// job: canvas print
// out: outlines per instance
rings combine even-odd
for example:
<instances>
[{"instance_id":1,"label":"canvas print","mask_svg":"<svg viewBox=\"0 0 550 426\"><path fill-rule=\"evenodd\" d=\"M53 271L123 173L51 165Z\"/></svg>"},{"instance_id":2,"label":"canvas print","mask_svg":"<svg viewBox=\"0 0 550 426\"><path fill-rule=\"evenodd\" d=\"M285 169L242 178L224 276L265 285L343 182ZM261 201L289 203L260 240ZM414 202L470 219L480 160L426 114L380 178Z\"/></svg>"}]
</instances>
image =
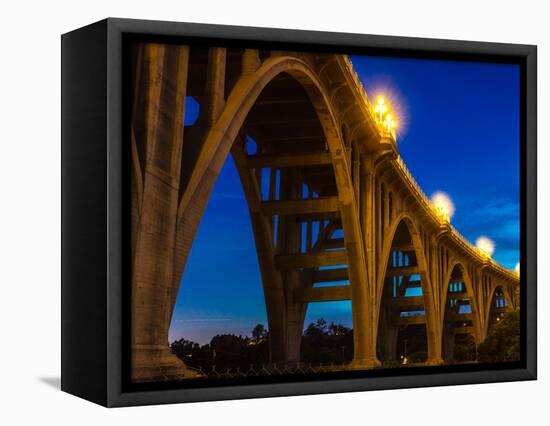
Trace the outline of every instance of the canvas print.
<instances>
[{"instance_id":1,"label":"canvas print","mask_svg":"<svg viewBox=\"0 0 550 426\"><path fill-rule=\"evenodd\" d=\"M351 372L403 371L419 367L482 366L520 360L520 67L516 64L306 51L288 51L192 43L186 44L134 43L131 50L130 117L131 282L129 320L130 381L134 383L178 382L183 386L224 380L305 379Z\"/></svg>"}]
</instances>

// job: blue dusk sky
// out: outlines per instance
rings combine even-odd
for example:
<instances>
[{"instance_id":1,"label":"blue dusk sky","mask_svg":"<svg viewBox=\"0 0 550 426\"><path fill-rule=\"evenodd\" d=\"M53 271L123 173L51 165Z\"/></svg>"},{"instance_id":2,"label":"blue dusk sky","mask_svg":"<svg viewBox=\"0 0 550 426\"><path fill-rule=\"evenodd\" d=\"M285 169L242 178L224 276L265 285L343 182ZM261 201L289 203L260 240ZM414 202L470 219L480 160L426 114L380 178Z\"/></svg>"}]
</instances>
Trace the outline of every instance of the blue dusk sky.
<instances>
[{"instance_id":1,"label":"blue dusk sky","mask_svg":"<svg viewBox=\"0 0 550 426\"><path fill-rule=\"evenodd\" d=\"M397 146L410 171L428 196L441 190L450 196L455 206L452 224L472 243L480 236L487 236L495 242L494 259L512 269L519 260L519 119L519 65L382 57L352 56L351 60L372 102L382 94L396 112L398 123ZM197 233L184 274L170 329L169 341L182 337L204 344L217 334L226 333L248 335L257 323L267 324L261 280L247 205L233 161L229 156L222 170ZM305 325L319 317L351 326L351 302L331 302L309 304Z\"/></svg>"}]
</instances>

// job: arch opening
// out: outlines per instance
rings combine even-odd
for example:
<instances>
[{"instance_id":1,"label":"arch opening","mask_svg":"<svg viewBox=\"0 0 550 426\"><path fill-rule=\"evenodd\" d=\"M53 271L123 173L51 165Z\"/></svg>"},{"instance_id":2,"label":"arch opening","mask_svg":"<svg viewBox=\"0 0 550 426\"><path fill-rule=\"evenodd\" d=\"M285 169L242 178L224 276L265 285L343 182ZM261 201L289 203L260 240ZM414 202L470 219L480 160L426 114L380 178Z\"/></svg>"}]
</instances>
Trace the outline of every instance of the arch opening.
<instances>
[{"instance_id":1,"label":"arch opening","mask_svg":"<svg viewBox=\"0 0 550 426\"><path fill-rule=\"evenodd\" d=\"M502 320L506 312L512 309L511 308L509 301L502 286L497 286L494 291L491 299L487 323L487 329L488 331L495 325Z\"/></svg>"},{"instance_id":2,"label":"arch opening","mask_svg":"<svg viewBox=\"0 0 550 426\"><path fill-rule=\"evenodd\" d=\"M174 353L191 369L207 374L215 369L219 371L240 369L244 371L252 365L260 366L269 362L268 343L268 324L260 271L251 221L249 217L245 193L233 158L229 156L222 167L196 234L182 278L169 330L168 340ZM206 286L209 292L203 291Z\"/></svg>"},{"instance_id":3,"label":"arch opening","mask_svg":"<svg viewBox=\"0 0 550 426\"><path fill-rule=\"evenodd\" d=\"M413 243L413 239L406 219L402 219L396 228L391 245L382 289L377 338L377 355L383 365L390 366L398 364L405 365L425 362L428 357L427 317L424 299L424 275Z\"/></svg>"},{"instance_id":4,"label":"arch opening","mask_svg":"<svg viewBox=\"0 0 550 426\"><path fill-rule=\"evenodd\" d=\"M467 283L463 267L457 263L452 269L446 284L446 290L444 318L442 333L442 354L443 358L446 363L462 362L472 362L476 360L477 356L477 347L475 327L475 311L473 305L472 295Z\"/></svg>"},{"instance_id":5,"label":"arch opening","mask_svg":"<svg viewBox=\"0 0 550 426\"><path fill-rule=\"evenodd\" d=\"M256 145L252 151L247 140L243 147L237 142L231 150L238 163L242 180L250 180L251 186L259 189L260 215L266 226L263 231L271 242L275 263L287 300L285 309L286 322L285 326L287 344L284 363L296 363L300 361L306 314L311 303L315 303L319 318L310 318L312 322L323 319L329 324L341 325L338 318L332 318L329 307L323 316L319 305L341 302L350 298L348 265L344 241L344 231L338 203L338 189L333 165L324 130L320 123L318 113L302 83L284 71L268 83L252 107L243 124L241 132L254 139ZM352 347L343 351L348 354L354 352ZM264 274L264 281L269 278Z\"/></svg>"},{"instance_id":6,"label":"arch opening","mask_svg":"<svg viewBox=\"0 0 550 426\"><path fill-rule=\"evenodd\" d=\"M286 72L281 72L267 83L249 110L230 149L243 187L250 215L264 291L269 336L270 362L298 363L300 359L300 345L304 328L304 320L308 304L351 300L347 254L344 241L344 224L341 217L338 186L334 168L334 158L327 141L329 137L321 123L318 108L312 100L302 81ZM343 351L347 354L353 353L353 346Z\"/></svg>"}]
</instances>

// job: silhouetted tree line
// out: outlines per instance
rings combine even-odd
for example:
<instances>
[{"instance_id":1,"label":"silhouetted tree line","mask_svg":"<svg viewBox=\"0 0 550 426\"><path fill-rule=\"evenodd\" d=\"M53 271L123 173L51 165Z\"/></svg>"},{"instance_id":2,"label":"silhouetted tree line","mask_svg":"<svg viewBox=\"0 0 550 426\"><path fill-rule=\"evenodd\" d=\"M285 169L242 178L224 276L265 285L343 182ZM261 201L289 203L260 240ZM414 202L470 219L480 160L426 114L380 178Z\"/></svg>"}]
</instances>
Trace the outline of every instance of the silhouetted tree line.
<instances>
[{"instance_id":1,"label":"silhouetted tree line","mask_svg":"<svg viewBox=\"0 0 550 426\"><path fill-rule=\"evenodd\" d=\"M189 366L209 371L215 364L217 371L239 368L245 371L252 365L256 367L269 363L269 333L262 324L257 324L251 332L251 336L224 334L214 336L209 344L202 345L182 338L173 342L171 346L172 351ZM340 324L329 323L322 318L309 324L303 334L301 346L301 361L306 364L319 365L342 364L351 362L354 350L353 339L353 330ZM520 359L520 326L519 311L505 313L501 321L492 327L486 339L482 342L477 351L478 360L482 362L495 362L516 361ZM411 363L424 362L427 356L425 349L427 345L425 331L422 327L408 327L407 332L398 336L398 348L406 343L407 355ZM472 336L456 342L454 350L454 362L472 361L476 359L476 351ZM399 366L401 362L397 359L394 366Z\"/></svg>"},{"instance_id":2,"label":"silhouetted tree line","mask_svg":"<svg viewBox=\"0 0 550 426\"><path fill-rule=\"evenodd\" d=\"M182 338L173 342L171 346L172 351L190 367L199 368L208 371L214 364L219 372L228 368L232 369L239 368L246 371L251 365L258 366L269 363L269 333L262 324L257 324L251 332L251 336L224 334L214 336L208 344L202 345ZM353 330L342 325L333 323L329 324L323 319L319 319L308 326L303 334L301 349L301 362L314 364L340 364L351 361L353 354Z\"/></svg>"},{"instance_id":3,"label":"silhouetted tree line","mask_svg":"<svg viewBox=\"0 0 550 426\"><path fill-rule=\"evenodd\" d=\"M340 324L330 323L329 325L325 320L321 318L307 327L303 334L301 349L301 360L306 363L310 363L314 365L323 364L323 365L348 363L352 360L354 347L353 342L353 330Z\"/></svg>"}]
</instances>

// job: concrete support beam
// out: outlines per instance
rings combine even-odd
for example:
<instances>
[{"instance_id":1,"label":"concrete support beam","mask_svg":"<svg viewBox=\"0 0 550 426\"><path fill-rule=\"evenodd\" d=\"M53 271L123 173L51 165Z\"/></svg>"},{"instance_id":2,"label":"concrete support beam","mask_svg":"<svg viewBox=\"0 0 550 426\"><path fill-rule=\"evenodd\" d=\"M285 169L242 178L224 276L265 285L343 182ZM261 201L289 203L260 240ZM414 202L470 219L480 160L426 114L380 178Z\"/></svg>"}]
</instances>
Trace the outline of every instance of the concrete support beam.
<instances>
[{"instance_id":1,"label":"concrete support beam","mask_svg":"<svg viewBox=\"0 0 550 426\"><path fill-rule=\"evenodd\" d=\"M348 280L349 278L349 273L348 268L337 268L339 269L319 270L314 272L312 276L312 282L316 283L327 282L332 282Z\"/></svg>"},{"instance_id":2,"label":"concrete support beam","mask_svg":"<svg viewBox=\"0 0 550 426\"><path fill-rule=\"evenodd\" d=\"M468 314L450 313L452 314L448 314L447 319L448 322L469 322L473 321L473 317L472 314Z\"/></svg>"},{"instance_id":3,"label":"concrete support beam","mask_svg":"<svg viewBox=\"0 0 550 426\"><path fill-rule=\"evenodd\" d=\"M294 218L296 222L304 222L327 221L335 221L340 219L340 214L339 210L334 212L326 212L316 213L300 214L295 216Z\"/></svg>"},{"instance_id":4,"label":"concrete support beam","mask_svg":"<svg viewBox=\"0 0 550 426\"><path fill-rule=\"evenodd\" d=\"M391 250L393 251L410 252L415 251L413 244L402 244L404 245L400 245L392 246Z\"/></svg>"},{"instance_id":5,"label":"concrete support beam","mask_svg":"<svg viewBox=\"0 0 550 426\"><path fill-rule=\"evenodd\" d=\"M408 267L392 268L388 268L386 274L386 276L392 277L393 276L403 276L418 275L424 273L418 266L410 266Z\"/></svg>"},{"instance_id":6,"label":"concrete support beam","mask_svg":"<svg viewBox=\"0 0 550 426\"><path fill-rule=\"evenodd\" d=\"M458 334L470 334L474 335L474 328L470 326L467 326L463 327L455 327L450 329L450 332L455 335Z\"/></svg>"},{"instance_id":7,"label":"concrete support beam","mask_svg":"<svg viewBox=\"0 0 550 426\"><path fill-rule=\"evenodd\" d=\"M331 213L340 211L337 197L329 197L327 198L280 201L262 201L262 213L267 216L282 215L303 215L325 213Z\"/></svg>"},{"instance_id":8,"label":"concrete support beam","mask_svg":"<svg viewBox=\"0 0 550 426\"><path fill-rule=\"evenodd\" d=\"M348 264L348 258L346 250L334 251L303 254L296 254L276 255L275 260L277 269L281 270L285 270L303 268L317 268L327 266L335 266Z\"/></svg>"},{"instance_id":9,"label":"concrete support beam","mask_svg":"<svg viewBox=\"0 0 550 426\"><path fill-rule=\"evenodd\" d=\"M406 308L409 310L417 309L419 310L423 309L424 305L424 300L422 296L415 296L413 297L398 297L392 301L392 306L395 308Z\"/></svg>"},{"instance_id":10,"label":"concrete support beam","mask_svg":"<svg viewBox=\"0 0 550 426\"><path fill-rule=\"evenodd\" d=\"M247 166L251 168L277 168L300 167L327 165L331 165L331 155L327 152L316 152L312 153L296 154L274 155L262 154L250 156L247 157Z\"/></svg>"},{"instance_id":11,"label":"concrete support beam","mask_svg":"<svg viewBox=\"0 0 550 426\"><path fill-rule=\"evenodd\" d=\"M321 245L322 249L335 249L344 248L345 246L344 238L335 238L333 239L328 239L322 242Z\"/></svg>"},{"instance_id":12,"label":"concrete support beam","mask_svg":"<svg viewBox=\"0 0 550 426\"><path fill-rule=\"evenodd\" d=\"M414 325L425 324L426 322L426 316L424 315L416 315L412 316L404 317L399 317L397 324L400 326Z\"/></svg>"},{"instance_id":13,"label":"concrete support beam","mask_svg":"<svg viewBox=\"0 0 550 426\"><path fill-rule=\"evenodd\" d=\"M406 289L421 288L422 286L422 285L421 281L409 281L405 284L406 288Z\"/></svg>"},{"instance_id":14,"label":"concrete support beam","mask_svg":"<svg viewBox=\"0 0 550 426\"><path fill-rule=\"evenodd\" d=\"M461 299L465 299L469 297L467 293L465 292L449 292L449 296L450 298Z\"/></svg>"},{"instance_id":15,"label":"concrete support beam","mask_svg":"<svg viewBox=\"0 0 550 426\"><path fill-rule=\"evenodd\" d=\"M342 286L320 287L312 287L301 289L295 289L294 296L295 300L302 302L323 302L347 300L351 300L351 287L348 285L340 285Z\"/></svg>"}]
</instances>

